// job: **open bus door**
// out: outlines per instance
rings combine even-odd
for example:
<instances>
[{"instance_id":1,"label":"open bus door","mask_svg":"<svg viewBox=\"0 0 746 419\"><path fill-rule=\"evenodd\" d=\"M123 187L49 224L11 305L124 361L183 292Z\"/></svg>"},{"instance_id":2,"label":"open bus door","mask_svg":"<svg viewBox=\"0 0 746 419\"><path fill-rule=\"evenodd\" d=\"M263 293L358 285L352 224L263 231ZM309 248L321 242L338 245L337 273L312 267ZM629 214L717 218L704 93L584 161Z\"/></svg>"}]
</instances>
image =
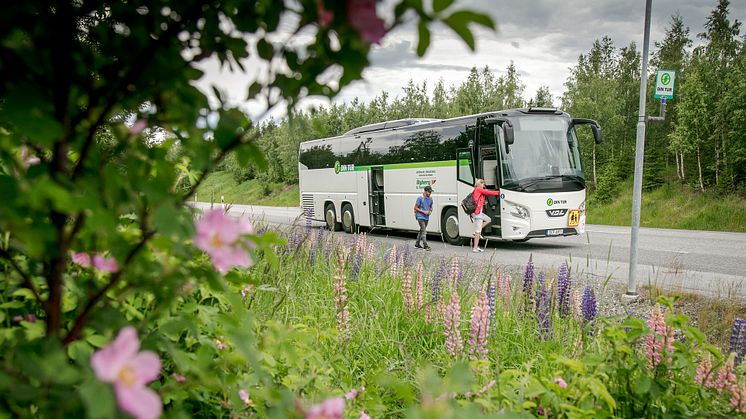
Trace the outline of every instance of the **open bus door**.
<instances>
[{"instance_id":1,"label":"open bus door","mask_svg":"<svg viewBox=\"0 0 746 419\"><path fill-rule=\"evenodd\" d=\"M382 226L386 226L385 213L384 177L383 169L382 165L377 167L372 167L368 169L369 191L370 213L371 227Z\"/></svg>"},{"instance_id":2,"label":"open bus door","mask_svg":"<svg viewBox=\"0 0 746 419\"><path fill-rule=\"evenodd\" d=\"M489 124L485 122L483 118L479 118L476 127L473 156L474 154L476 164L475 167L476 177L484 180L487 189L498 190L501 184L498 164L499 160L497 148L495 129L495 124ZM483 226L483 235L488 236L501 236L500 203L498 197L492 196L486 196L483 210L492 220L491 224Z\"/></svg>"}]
</instances>

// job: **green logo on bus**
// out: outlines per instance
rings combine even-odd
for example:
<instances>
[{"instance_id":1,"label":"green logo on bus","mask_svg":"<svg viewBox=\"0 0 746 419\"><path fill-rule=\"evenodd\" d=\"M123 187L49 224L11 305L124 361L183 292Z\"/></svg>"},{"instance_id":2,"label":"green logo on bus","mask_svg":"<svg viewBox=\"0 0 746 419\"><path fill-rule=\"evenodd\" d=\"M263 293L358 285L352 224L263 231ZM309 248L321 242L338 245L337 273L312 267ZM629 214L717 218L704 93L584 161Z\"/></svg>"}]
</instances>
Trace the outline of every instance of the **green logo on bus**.
<instances>
[{"instance_id":1,"label":"green logo on bus","mask_svg":"<svg viewBox=\"0 0 746 419\"><path fill-rule=\"evenodd\" d=\"M339 173L341 169L341 165L339 161L335 161L334 167L335 173L336 174L338 174Z\"/></svg>"},{"instance_id":2,"label":"green logo on bus","mask_svg":"<svg viewBox=\"0 0 746 419\"><path fill-rule=\"evenodd\" d=\"M554 202L552 198L548 198L547 200L547 204L548 206L552 206Z\"/></svg>"}]
</instances>

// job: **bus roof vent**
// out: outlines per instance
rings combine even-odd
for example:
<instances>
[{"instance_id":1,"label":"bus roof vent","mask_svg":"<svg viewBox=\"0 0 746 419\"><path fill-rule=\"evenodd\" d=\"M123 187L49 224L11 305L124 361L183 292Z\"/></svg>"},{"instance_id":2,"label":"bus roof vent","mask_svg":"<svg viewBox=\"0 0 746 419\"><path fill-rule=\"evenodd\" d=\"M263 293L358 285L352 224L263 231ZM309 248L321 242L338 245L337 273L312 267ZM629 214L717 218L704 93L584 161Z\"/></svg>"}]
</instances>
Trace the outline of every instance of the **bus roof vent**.
<instances>
[{"instance_id":1,"label":"bus roof vent","mask_svg":"<svg viewBox=\"0 0 746 419\"><path fill-rule=\"evenodd\" d=\"M524 112L531 113L559 113L558 109L553 107L530 107Z\"/></svg>"},{"instance_id":2,"label":"bus roof vent","mask_svg":"<svg viewBox=\"0 0 746 419\"><path fill-rule=\"evenodd\" d=\"M371 132L397 128L423 123L440 121L440 119L420 118L412 118L408 119L403 119L372 124L367 125L353 129L345 133L344 135L353 135Z\"/></svg>"}]
</instances>

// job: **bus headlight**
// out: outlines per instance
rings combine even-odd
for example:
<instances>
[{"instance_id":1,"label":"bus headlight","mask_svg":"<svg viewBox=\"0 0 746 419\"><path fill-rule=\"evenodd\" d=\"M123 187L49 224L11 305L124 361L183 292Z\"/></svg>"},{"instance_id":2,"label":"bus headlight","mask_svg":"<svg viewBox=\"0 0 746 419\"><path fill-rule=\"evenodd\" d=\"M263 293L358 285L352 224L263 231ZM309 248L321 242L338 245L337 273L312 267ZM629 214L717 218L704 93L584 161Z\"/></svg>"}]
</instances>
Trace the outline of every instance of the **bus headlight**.
<instances>
[{"instance_id":1,"label":"bus headlight","mask_svg":"<svg viewBox=\"0 0 746 419\"><path fill-rule=\"evenodd\" d=\"M509 214L517 218L526 219L530 217L529 209L525 207L516 203L511 202L506 200L506 204L509 205Z\"/></svg>"}]
</instances>

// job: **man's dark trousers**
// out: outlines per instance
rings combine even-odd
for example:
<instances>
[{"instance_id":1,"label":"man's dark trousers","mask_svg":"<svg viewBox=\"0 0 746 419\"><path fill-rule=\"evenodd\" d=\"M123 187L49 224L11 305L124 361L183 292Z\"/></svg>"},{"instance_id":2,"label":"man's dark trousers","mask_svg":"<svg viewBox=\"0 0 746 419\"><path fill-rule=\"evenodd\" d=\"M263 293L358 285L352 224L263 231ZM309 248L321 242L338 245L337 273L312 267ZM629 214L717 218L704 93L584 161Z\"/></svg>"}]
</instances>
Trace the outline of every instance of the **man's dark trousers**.
<instances>
[{"instance_id":1,"label":"man's dark trousers","mask_svg":"<svg viewBox=\"0 0 746 419\"><path fill-rule=\"evenodd\" d=\"M420 228L417 238L415 245L422 243L423 248L427 248L428 246L426 239L427 235L426 233L426 229L428 222L428 220L424 220L419 218L417 220L419 224Z\"/></svg>"}]
</instances>

